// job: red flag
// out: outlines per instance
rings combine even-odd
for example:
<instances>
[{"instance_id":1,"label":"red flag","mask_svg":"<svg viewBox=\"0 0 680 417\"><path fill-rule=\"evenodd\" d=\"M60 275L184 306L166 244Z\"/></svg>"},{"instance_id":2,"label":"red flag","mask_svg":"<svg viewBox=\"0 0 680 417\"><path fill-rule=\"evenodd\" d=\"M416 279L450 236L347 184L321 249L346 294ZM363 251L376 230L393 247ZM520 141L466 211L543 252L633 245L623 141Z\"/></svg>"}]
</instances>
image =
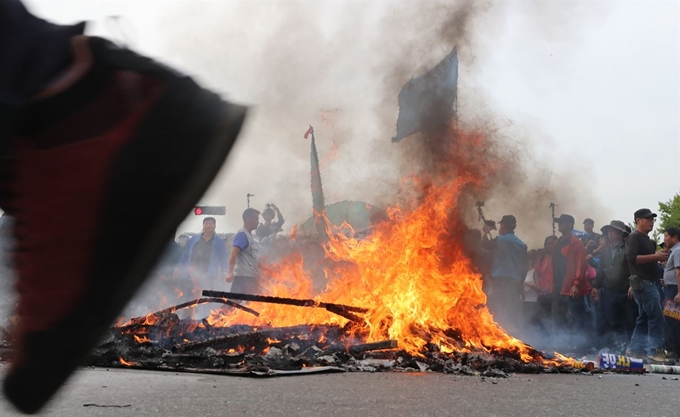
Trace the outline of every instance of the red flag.
<instances>
[{"instance_id":1,"label":"red flag","mask_svg":"<svg viewBox=\"0 0 680 417\"><path fill-rule=\"evenodd\" d=\"M313 134L313 128L311 125L307 131L306 131L304 135L304 139L308 139L308 136L311 134Z\"/></svg>"}]
</instances>

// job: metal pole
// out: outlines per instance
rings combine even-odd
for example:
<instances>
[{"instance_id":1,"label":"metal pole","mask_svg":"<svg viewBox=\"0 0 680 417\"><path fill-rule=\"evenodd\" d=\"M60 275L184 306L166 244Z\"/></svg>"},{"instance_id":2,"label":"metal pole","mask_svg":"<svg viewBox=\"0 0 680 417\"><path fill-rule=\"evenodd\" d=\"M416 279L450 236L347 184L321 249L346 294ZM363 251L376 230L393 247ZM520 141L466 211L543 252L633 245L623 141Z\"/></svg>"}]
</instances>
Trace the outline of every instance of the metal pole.
<instances>
[{"instance_id":1,"label":"metal pole","mask_svg":"<svg viewBox=\"0 0 680 417\"><path fill-rule=\"evenodd\" d=\"M553 202L551 202L549 206L551 209L551 215L552 231L552 235L555 236L556 236L555 224L554 222L555 214L555 210L556 204Z\"/></svg>"}]
</instances>

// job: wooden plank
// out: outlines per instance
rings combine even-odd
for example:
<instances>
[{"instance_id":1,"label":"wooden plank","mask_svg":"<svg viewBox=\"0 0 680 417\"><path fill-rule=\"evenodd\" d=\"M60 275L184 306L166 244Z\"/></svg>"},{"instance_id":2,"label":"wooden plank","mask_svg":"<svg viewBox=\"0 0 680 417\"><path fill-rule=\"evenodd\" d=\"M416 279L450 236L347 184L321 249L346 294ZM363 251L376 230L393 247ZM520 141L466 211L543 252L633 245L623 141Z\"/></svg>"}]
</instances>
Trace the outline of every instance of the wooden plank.
<instances>
[{"instance_id":1,"label":"wooden plank","mask_svg":"<svg viewBox=\"0 0 680 417\"><path fill-rule=\"evenodd\" d=\"M339 352L344 351L350 353L359 353L371 351L375 350L392 349L398 348L398 340L386 340L383 341L354 345L333 344L328 348L328 352Z\"/></svg>"},{"instance_id":2,"label":"wooden plank","mask_svg":"<svg viewBox=\"0 0 680 417\"><path fill-rule=\"evenodd\" d=\"M291 298L267 296L227 292L208 290L203 290L202 295L206 297L219 297L227 299L280 304L307 307L316 307L328 309L333 309L337 311L344 311L364 313L369 311L367 308L358 307L339 304L320 302L310 299L295 299Z\"/></svg>"},{"instance_id":3,"label":"wooden plank","mask_svg":"<svg viewBox=\"0 0 680 417\"><path fill-rule=\"evenodd\" d=\"M256 316L260 316L260 313L248 307L221 297L204 297L176 305L150 314L145 316L132 318L130 324L117 328L124 331L127 330L132 330L141 327L145 327L144 323L149 316L160 317L170 314L182 309L194 307L201 304L214 303L224 304L247 312Z\"/></svg>"}]
</instances>

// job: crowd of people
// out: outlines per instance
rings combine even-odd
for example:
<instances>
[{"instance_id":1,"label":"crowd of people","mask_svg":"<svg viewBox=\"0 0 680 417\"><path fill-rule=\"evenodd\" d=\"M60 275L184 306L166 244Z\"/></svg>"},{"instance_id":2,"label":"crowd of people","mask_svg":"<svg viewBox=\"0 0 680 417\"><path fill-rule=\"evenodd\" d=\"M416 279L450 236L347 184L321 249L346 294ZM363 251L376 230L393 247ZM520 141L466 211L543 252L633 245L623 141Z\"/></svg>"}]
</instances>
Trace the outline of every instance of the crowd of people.
<instances>
[{"instance_id":1,"label":"crowd of people","mask_svg":"<svg viewBox=\"0 0 680 417\"><path fill-rule=\"evenodd\" d=\"M680 352L680 322L675 314L664 314L664 309L673 311L680 307L677 282L680 275L680 228L668 226L663 232L664 240L659 249L649 235L654 228L657 215L647 208L634 212L634 231L621 220L613 220L601 228L601 234L595 233L593 219L584 219L582 232L575 231L575 218L565 213L555 219L560 236L546 236L543 249L528 251L527 246L515 233L517 222L515 216L507 215L501 219L497 238L490 238L489 233L493 225L486 224L475 258L482 274L489 307L497 321L513 335L531 335L540 342L556 341L563 348L586 349L607 349L611 352L644 359L652 363L674 363Z\"/></svg>"},{"instance_id":2,"label":"crowd of people","mask_svg":"<svg viewBox=\"0 0 680 417\"><path fill-rule=\"evenodd\" d=\"M237 233L217 234L217 220L213 217L203 217L201 232L192 236L188 234L182 234L170 244L156 274L162 280L161 287L173 288L178 295L177 302L186 301L200 296L200 290L205 288L229 290L238 293L249 293L256 294L260 292L259 253L266 249L282 229L285 220L278 207L273 204L267 204L263 213L253 208L246 209L242 214L243 226ZM231 286L225 287L228 282Z\"/></svg>"},{"instance_id":3,"label":"crowd of people","mask_svg":"<svg viewBox=\"0 0 680 417\"><path fill-rule=\"evenodd\" d=\"M595 222L590 218L583 220L583 231L575 230L575 218L565 213L554 219L560 234L546 237L542 249L532 250L514 233L518 223L514 215L506 215L499 221L498 237L492 238L493 222L486 222L482 232L476 231L473 258L483 278L483 286L494 319L511 334L537 345L577 351L588 349L607 349L611 352L644 359L654 363L671 363L680 353L680 297L678 290L680 271L680 228L670 226L664 230L664 241L658 251L657 244L648 236L654 227L657 215L647 208L634 212L634 230L622 221L613 220L600 228L601 234L595 232ZM174 283L186 300L201 296L195 292L203 288L222 289L240 293L261 294L260 256L271 240L279 233L285 221L276 205L269 204L263 212L248 207L242 214L243 226L237 233L218 235L216 231L217 221L212 217L204 217L202 232L192 236L181 234L169 251L160 274ZM664 315L664 306L679 313Z\"/></svg>"}]
</instances>

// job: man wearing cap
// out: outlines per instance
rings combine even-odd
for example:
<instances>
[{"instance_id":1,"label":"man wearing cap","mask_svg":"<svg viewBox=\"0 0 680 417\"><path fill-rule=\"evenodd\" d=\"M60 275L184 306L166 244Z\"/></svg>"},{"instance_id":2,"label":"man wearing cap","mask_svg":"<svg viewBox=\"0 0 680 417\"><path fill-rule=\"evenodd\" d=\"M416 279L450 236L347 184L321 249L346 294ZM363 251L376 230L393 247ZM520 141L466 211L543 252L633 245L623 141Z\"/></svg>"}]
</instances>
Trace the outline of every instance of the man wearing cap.
<instances>
[{"instance_id":1,"label":"man wearing cap","mask_svg":"<svg viewBox=\"0 0 680 417\"><path fill-rule=\"evenodd\" d=\"M658 263L666 261L668 254L663 252L656 252L656 244L647 236L653 229L657 215L646 208L635 211L634 215L636 230L631 233L626 240L626 254L631 276L631 292L638 306L638 314L634 331L627 352L627 356L641 357L646 354L649 361L655 363L664 363L667 359L665 353L662 348L664 332L664 319L661 305L659 289L660 284L657 272ZM639 284L639 289L635 289Z\"/></svg>"},{"instance_id":2,"label":"man wearing cap","mask_svg":"<svg viewBox=\"0 0 680 417\"><path fill-rule=\"evenodd\" d=\"M521 291L527 270L527 245L516 236L514 232L517 223L514 215L504 215L500 222L499 236L494 241L495 250L490 275L491 291L489 304L493 311L495 320L507 330L515 332L520 328L519 321L521 317Z\"/></svg>"},{"instance_id":3,"label":"man wearing cap","mask_svg":"<svg viewBox=\"0 0 680 417\"><path fill-rule=\"evenodd\" d=\"M555 327L554 332L559 332L569 325L567 313L571 313L572 321L572 328L580 330L587 329L591 322L586 312L584 296L590 292L585 278L586 262L585 245L573 233L575 220L571 215L563 214L553 221L558 224L558 229L561 235L556 244L553 256L553 273L554 279L552 313L552 318Z\"/></svg>"},{"instance_id":4,"label":"man wearing cap","mask_svg":"<svg viewBox=\"0 0 680 417\"><path fill-rule=\"evenodd\" d=\"M599 298L605 330L617 352L623 354L625 351L624 347L629 341L634 329L638 310L637 303L628 297L629 281L629 272L624 239L629 233L625 224L619 220L614 220L600 229L608 239L608 246L601 251L599 264L591 295L595 301Z\"/></svg>"},{"instance_id":5,"label":"man wearing cap","mask_svg":"<svg viewBox=\"0 0 680 417\"><path fill-rule=\"evenodd\" d=\"M664 243L669 255L666 264L664 272L664 291L666 300L670 300L680 305L680 294L678 291L678 283L680 280L680 228L676 227L667 227L664 231ZM680 321L674 318L666 316L666 348L669 357L679 358L680 352Z\"/></svg>"},{"instance_id":6,"label":"man wearing cap","mask_svg":"<svg viewBox=\"0 0 680 417\"><path fill-rule=\"evenodd\" d=\"M598 247L599 243L599 239L600 235L594 232L594 220L587 218L583 221L584 233L581 240L585 246L586 250L586 254L590 254Z\"/></svg>"}]
</instances>

